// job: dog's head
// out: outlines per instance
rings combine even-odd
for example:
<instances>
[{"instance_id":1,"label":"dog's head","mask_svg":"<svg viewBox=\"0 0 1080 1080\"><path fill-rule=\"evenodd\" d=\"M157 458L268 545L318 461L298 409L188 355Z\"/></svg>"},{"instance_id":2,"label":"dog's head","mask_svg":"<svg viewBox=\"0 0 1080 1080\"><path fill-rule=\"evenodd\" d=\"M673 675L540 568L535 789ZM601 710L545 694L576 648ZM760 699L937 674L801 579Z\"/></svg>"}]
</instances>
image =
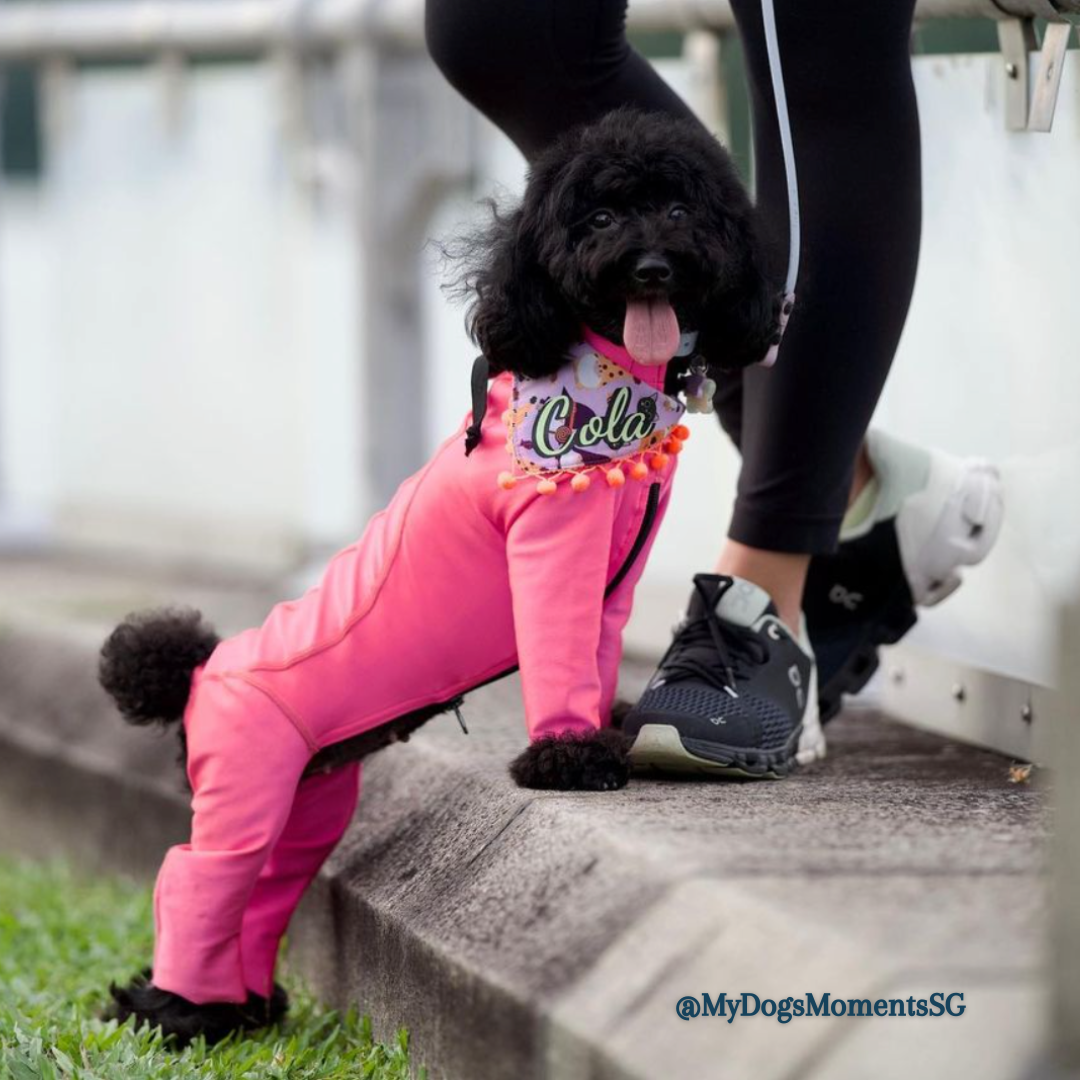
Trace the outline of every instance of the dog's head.
<instances>
[{"instance_id":1,"label":"dog's head","mask_svg":"<svg viewBox=\"0 0 1080 1080\"><path fill-rule=\"evenodd\" d=\"M571 131L534 162L520 207L496 220L482 241L469 284L474 291L469 327L493 368L535 377L550 374L564 363L567 348L580 339L582 323L626 348L641 363L663 363L675 353L680 331L698 331L697 352L715 369L735 369L761 360L778 333L779 286L766 273L754 210L725 149L694 123L620 109L593 124Z\"/></svg>"}]
</instances>

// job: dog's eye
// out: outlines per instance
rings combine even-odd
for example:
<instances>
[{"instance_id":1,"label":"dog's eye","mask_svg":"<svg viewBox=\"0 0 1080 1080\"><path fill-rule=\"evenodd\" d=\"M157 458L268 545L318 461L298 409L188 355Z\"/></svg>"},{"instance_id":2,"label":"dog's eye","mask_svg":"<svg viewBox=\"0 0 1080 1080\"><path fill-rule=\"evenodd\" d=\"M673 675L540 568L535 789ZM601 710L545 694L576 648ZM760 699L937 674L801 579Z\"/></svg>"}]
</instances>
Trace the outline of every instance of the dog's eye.
<instances>
[{"instance_id":1,"label":"dog's eye","mask_svg":"<svg viewBox=\"0 0 1080 1080\"><path fill-rule=\"evenodd\" d=\"M674 220L679 220L685 218L689 215L689 209L685 206L681 204L676 204L669 210L669 219Z\"/></svg>"},{"instance_id":2,"label":"dog's eye","mask_svg":"<svg viewBox=\"0 0 1080 1080\"><path fill-rule=\"evenodd\" d=\"M606 210L600 210L593 214L589 220L589 223L592 228L601 230L609 228L615 224L615 219L612 213Z\"/></svg>"}]
</instances>

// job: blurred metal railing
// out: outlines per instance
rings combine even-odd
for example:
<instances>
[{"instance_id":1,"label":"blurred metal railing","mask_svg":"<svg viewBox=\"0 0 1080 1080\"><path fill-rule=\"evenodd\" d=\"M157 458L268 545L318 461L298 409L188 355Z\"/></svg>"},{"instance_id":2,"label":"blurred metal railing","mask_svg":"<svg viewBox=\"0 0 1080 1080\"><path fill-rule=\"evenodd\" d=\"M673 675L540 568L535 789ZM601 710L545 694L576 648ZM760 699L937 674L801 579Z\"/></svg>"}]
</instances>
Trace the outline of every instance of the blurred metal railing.
<instances>
[{"instance_id":1,"label":"blurred metal railing","mask_svg":"<svg viewBox=\"0 0 1080 1080\"><path fill-rule=\"evenodd\" d=\"M256 56L271 52L338 52L356 43L413 52L423 45L423 0L90 0L69 0L46 4L24 1L0 5L0 60L148 58L158 54L176 57ZM1063 17L1080 13L1080 0L917 0L916 18L983 17L997 21L1006 78L1006 125L1009 130L1049 131L1055 110L1064 57L1072 29ZM629 9L631 27L641 30L725 30L735 24L729 0L634 0ZM1050 21L1037 64L1030 57L1037 51L1034 24L1036 17Z\"/></svg>"},{"instance_id":2,"label":"blurred metal railing","mask_svg":"<svg viewBox=\"0 0 1080 1080\"><path fill-rule=\"evenodd\" d=\"M200 56L257 54L283 46L305 45L330 50L359 39L376 39L384 44L416 47L422 43L423 0L138 0L128 3L117 0L68 0L56 3L19 2L0 5L0 59L25 59L60 54L81 58L138 57L169 49ZM629 20L634 29L726 29L734 24L729 0L632 0ZM1030 18L1061 19L1063 15L1080 13L1080 0L917 0L916 18L983 17L998 20Z\"/></svg>"}]
</instances>

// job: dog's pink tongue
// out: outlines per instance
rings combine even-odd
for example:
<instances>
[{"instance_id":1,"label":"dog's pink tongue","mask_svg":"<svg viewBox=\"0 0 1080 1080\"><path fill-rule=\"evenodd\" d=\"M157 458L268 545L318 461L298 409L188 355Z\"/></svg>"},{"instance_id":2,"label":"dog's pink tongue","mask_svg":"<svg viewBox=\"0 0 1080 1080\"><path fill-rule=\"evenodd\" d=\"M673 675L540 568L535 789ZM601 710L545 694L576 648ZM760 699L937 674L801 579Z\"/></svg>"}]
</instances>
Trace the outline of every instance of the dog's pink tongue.
<instances>
[{"instance_id":1,"label":"dog's pink tongue","mask_svg":"<svg viewBox=\"0 0 1080 1080\"><path fill-rule=\"evenodd\" d=\"M633 299L627 301L623 333L624 346L636 362L647 365L659 365L667 362L673 357L679 346L680 329L677 317L671 305L665 298L644 300Z\"/></svg>"}]
</instances>

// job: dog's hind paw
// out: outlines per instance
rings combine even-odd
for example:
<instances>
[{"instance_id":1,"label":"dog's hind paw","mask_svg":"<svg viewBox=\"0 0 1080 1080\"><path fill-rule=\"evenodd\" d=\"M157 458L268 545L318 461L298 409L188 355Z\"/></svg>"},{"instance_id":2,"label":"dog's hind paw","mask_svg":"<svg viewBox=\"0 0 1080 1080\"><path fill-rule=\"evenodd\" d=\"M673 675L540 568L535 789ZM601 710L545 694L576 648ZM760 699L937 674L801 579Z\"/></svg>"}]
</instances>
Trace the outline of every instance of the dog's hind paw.
<instances>
[{"instance_id":1,"label":"dog's hind paw","mask_svg":"<svg viewBox=\"0 0 1080 1080\"><path fill-rule=\"evenodd\" d=\"M620 731L605 729L583 735L572 733L544 737L534 742L510 764L510 773L519 786L534 789L612 791L626 786L630 775L627 743Z\"/></svg>"},{"instance_id":2,"label":"dog's hind paw","mask_svg":"<svg viewBox=\"0 0 1080 1080\"><path fill-rule=\"evenodd\" d=\"M289 1009L287 992L275 982L269 999L250 992L244 1003L218 1002L197 1004L179 995L157 987L150 980L150 971L145 971L123 988L112 983L110 990L113 1001L102 1016L104 1020L116 1019L120 1024L133 1017L135 1027L160 1028L163 1036L180 1049L201 1035L208 1044L218 1043L235 1031L247 1031L279 1023Z\"/></svg>"}]
</instances>

